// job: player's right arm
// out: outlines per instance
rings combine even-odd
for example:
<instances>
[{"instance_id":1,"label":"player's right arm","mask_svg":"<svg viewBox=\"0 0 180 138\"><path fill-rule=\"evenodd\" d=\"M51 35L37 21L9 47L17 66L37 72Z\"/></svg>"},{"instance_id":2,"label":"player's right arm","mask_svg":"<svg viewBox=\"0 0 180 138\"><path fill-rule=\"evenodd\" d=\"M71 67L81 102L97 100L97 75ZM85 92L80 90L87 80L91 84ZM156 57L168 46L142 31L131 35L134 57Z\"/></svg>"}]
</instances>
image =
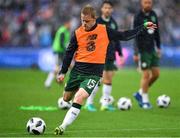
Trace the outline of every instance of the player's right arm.
<instances>
[{"instance_id":1,"label":"player's right arm","mask_svg":"<svg viewBox=\"0 0 180 138\"><path fill-rule=\"evenodd\" d=\"M60 72L58 73L57 80L58 82L62 82L64 79L65 75L67 72L70 65L75 52L78 46L77 45L77 41L75 33L74 33L71 38L70 42L66 50L62 65Z\"/></svg>"}]
</instances>

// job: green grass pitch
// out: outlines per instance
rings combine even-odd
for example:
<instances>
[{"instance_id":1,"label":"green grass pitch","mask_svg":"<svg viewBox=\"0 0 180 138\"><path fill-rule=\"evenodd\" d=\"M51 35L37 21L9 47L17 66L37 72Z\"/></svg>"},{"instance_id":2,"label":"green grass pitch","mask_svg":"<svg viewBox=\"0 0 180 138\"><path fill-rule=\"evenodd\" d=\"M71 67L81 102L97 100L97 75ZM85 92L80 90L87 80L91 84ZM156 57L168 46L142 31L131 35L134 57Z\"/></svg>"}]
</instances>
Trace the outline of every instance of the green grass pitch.
<instances>
[{"instance_id":1,"label":"green grass pitch","mask_svg":"<svg viewBox=\"0 0 180 138\"><path fill-rule=\"evenodd\" d=\"M125 96L132 99L133 106L131 110L127 111L104 112L98 111L93 113L82 110L80 115L76 121L70 126L64 134L63 137L174 137L180 137L180 70L161 69L161 74L160 78L154 86L150 90L150 100L154 107L150 110L141 110L138 106L132 95L139 87L140 74L134 69L122 69L116 73L113 82L113 90L112 94L116 100L115 104L120 97ZM37 70L2 70L1 68L0 73L0 137L27 137L34 136L28 134L26 130L26 124L29 118L34 117L41 117L46 122L47 128L43 136L52 137L54 129L63 119L66 111L57 110L53 111L24 111L19 109L20 106L28 106L32 105L37 106L52 106L57 107L57 100L60 95L62 95L63 85L58 85L54 82L50 90L45 89L43 84L46 77L46 74ZM166 109L161 109L156 106L156 98L162 94L168 94L171 98L171 105ZM98 109L100 108L99 101L101 94L101 88L96 97L95 104Z\"/></svg>"}]
</instances>

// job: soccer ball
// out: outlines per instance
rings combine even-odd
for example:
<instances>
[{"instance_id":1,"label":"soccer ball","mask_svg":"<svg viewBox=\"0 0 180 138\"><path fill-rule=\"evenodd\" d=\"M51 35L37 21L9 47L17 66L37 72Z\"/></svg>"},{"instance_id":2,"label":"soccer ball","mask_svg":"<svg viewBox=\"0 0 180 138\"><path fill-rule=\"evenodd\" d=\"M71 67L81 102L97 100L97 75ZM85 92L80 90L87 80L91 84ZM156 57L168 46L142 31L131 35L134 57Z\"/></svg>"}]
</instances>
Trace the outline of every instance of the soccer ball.
<instances>
[{"instance_id":1,"label":"soccer ball","mask_svg":"<svg viewBox=\"0 0 180 138\"><path fill-rule=\"evenodd\" d=\"M42 134L44 133L46 126L45 122L40 118L38 117L34 117L32 118L28 121L26 126L28 133L37 135Z\"/></svg>"},{"instance_id":2,"label":"soccer ball","mask_svg":"<svg viewBox=\"0 0 180 138\"><path fill-rule=\"evenodd\" d=\"M112 105L114 101L114 97L113 96L109 96L108 103L110 105ZM101 105L103 103L105 99L102 97L101 97L99 102L100 102Z\"/></svg>"},{"instance_id":3,"label":"soccer ball","mask_svg":"<svg viewBox=\"0 0 180 138\"><path fill-rule=\"evenodd\" d=\"M170 102L170 97L164 94L164 95L159 96L157 99L157 106L161 108L167 108L169 106Z\"/></svg>"},{"instance_id":4,"label":"soccer ball","mask_svg":"<svg viewBox=\"0 0 180 138\"><path fill-rule=\"evenodd\" d=\"M61 109L69 109L72 105L72 101L66 102L63 100L63 97L60 97L58 100L58 107Z\"/></svg>"},{"instance_id":5,"label":"soccer ball","mask_svg":"<svg viewBox=\"0 0 180 138\"><path fill-rule=\"evenodd\" d=\"M123 110L129 110L132 106L132 104L131 99L124 97L122 97L118 100L117 105L118 109Z\"/></svg>"}]
</instances>

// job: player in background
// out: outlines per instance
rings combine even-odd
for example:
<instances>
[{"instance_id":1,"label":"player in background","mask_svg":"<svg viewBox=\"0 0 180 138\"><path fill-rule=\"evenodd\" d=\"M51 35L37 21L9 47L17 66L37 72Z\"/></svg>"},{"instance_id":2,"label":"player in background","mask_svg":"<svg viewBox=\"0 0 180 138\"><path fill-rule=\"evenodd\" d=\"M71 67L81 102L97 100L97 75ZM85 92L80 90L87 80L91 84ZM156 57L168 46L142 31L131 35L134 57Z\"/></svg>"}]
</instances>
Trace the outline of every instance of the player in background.
<instances>
[{"instance_id":1,"label":"player in background","mask_svg":"<svg viewBox=\"0 0 180 138\"><path fill-rule=\"evenodd\" d=\"M69 78L66 85L63 97L63 100L67 102L71 100L74 95L72 107L68 110L63 121L59 126L55 128L54 134L58 135L62 135L64 131L78 116L80 112L81 107L85 101L89 96L99 82L102 76L105 62L106 55L108 44L109 46L109 41L114 40L114 41L119 40L129 40L133 38L140 33L148 28L156 29L156 26L151 22L147 22L132 30L121 32L116 31L105 26L106 25L96 24L96 11L92 6L88 5L81 10L81 21L82 25L77 29L75 31L74 35L72 35L69 46L67 48L61 69L57 76L57 80L60 84L63 81L70 65L74 55L75 64L69 75Z\"/></svg>"},{"instance_id":2,"label":"player in background","mask_svg":"<svg viewBox=\"0 0 180 138\"><path fill-rule=\"evenodd\" d=\"M108 102L110 99L112 88L112 80L115 72L114 71L118 69L114 63L115 61L115 52L117 51L120 57L122 63L123 61L123 56L121 47L119 41L112 41L108 44L110 45L108 48L107 53L106 60L104 68L102 82L103 82L102 95L102 102L101 109L102 111L106 110L110 111L114 111L116 109ZM99 24L103 24L110 28L114 30L118 30L118 26L116 22L112 16L113 8L113 4L111 1L107 0L104 0L101 7L101 16L97 18L96 22ZM94 98L98 90L98 85L89 97L88 98L85 107L88 111L97 111L97 110L93 104L94 100Z\"/></svg>"},{"instance_id":3,"label":"player in background","mask_svg":"<svg viewBox=\"0 0 180 138\"><path fill-rule=\"evenodd\" d=\"M159 59L161 56L161 51L160 47L161 43L160 42L160 37L159 30L158 28L155 30L149 29L136 37L135 42L135 48L134 58L135 62L139 61L139 65L142 71L140 83L140 89L134 95L135 98L138 102L139 106L145 109L149 109L153 106L150 103L149 99L148 92L149 89L152 85L158 78L160 73L159 64ZM156 14L152 9L152 4L153 6L152 0L141 0L141 5L142 9L135 15L134 20L134 28L144 23L145 22L150 21L157 25L158 27L158 19Z\"/></svg>"},{"instance_id":4,"label":"player in background","mask_svg":"<svg viewBox=\"0 0 180 138\"><path fill-rule=\"evenodd\" d=\"M66 47L68 44L70 40L70 34L71 20L69 18L65 18L64 20L64 24L58 28L58 29L55 35L52 48L53 50L55 61L56 66L55 66L54 70L53 70L48 74L47 79L46 79L44 84L46 88L50 88L50 87L52 83L52 82L57 74L59 70L59 68L62 63L62 62L64 55Z\"/></svg>"}]
</instances>

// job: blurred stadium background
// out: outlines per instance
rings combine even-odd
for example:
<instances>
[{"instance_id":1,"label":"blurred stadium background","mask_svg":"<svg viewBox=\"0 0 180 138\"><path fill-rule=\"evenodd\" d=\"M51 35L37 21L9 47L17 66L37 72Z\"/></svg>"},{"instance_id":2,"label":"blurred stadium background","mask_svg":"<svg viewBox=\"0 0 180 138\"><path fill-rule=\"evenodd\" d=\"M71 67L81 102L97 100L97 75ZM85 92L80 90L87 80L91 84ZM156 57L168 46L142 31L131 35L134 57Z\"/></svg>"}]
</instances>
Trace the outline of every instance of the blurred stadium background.
<instances>
[{"instance_id":1,"label":"blurred stadium background","mask_svg":"<svg viewBox=\"0 0 180 138\"><path fill-rule=\"evenodd\" d=\"M72 32L79 24L79 13L82 6L88 3L94 5L99 13L100 9L99 8L102 1L100 0L0 0L0 67L4 67L7 68L11 67L20 68L26 68L37 67L46 71L50 69L53 61L52 57L51 48L55 32L59 26L63 23L63 19L67 16L71 17L72 21ZM172 67L180 67L180 0L154 0L154 9L159 17L159 21L163 51L163 54L161 62L161 66ZM119 26L119 30L130 29L132 25L132 22L134 14L139 8L139 0L112 0L115 6L115 10L113 15L117 21ZM122 45L124 48L125 57L126 61L125 66L133 66L132 53L132 47L125 47L134 45L132 40L128 42L123 42Z\"/></svg>"}]
</instances>

